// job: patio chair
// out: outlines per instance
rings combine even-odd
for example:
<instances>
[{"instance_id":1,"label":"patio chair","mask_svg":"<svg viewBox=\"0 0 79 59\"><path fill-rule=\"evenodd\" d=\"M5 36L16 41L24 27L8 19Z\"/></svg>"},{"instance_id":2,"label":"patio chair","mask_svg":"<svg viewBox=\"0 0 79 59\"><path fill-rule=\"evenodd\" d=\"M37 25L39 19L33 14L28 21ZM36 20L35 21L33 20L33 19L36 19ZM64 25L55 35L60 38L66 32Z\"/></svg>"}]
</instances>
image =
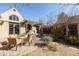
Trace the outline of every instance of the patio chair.
<instances>
[{"instance_id":1,"label":"patio chair","mask_svg":"<svg viewBox=\"0 0 79 59\"><path fill-rule=\"evenodd\" d=\"M31 36L27 34L24 36L23 43L24 45L28 43L29 43L29 46L32 41L31 38L32 40L32 36Z\"/></svg>"},{"instance_id":2,"label":"patio chair","mask_svg":"<svg viewBox=\"0 0 79 59\"><path fill-rule=\"evenodd\" d=\"M12 46L16 47L16 51L17 49L17 44L18 46L21 42L21 40L14 38L8 38L8 48L10 48Z\"/></svg>"},{"instance_id":3,"label":"patio chair","mask_svg":"<svg viewBox=\"0 0 79 59\"><path fill-rule=\"evenodd\" d=\"M24 41L24 45L25 44L29 43L29 46L32 42L32 35L27 35L29 34L25 35Z\"/></svg>"}]
</instances>

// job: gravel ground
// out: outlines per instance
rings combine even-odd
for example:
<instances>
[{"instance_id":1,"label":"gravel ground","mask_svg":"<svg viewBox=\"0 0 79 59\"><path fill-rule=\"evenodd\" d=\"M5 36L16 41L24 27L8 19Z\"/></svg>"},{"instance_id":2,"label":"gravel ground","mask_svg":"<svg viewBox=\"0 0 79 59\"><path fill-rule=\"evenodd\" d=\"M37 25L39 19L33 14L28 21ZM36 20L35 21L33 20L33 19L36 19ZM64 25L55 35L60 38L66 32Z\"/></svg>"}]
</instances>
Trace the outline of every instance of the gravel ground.
<instances>
[{"instance_id":1,"label":"gravel ground","mask_svg":"<svg viewBox=\"0 0 79 59\"><path fill-rule=\"evenodd\" d=\"M5 50L1 49L0 52L0 56L24 56L22 55L27 54L37 49L37 47L35 46L21 46L23 47L19 46L18 45L18 49L16 51L15 48L9 49L11 50L7 50L3 49Z\"/></svg>"},{"instance_id":2,"label":"gravel ground","mask_svg":"<svg viewBox=\"0 0 79 59\"><path fill-rule=\"evenodd\" d=\"M7 45L2 46L1 42L0 45L0 56L22 56L31 52L37 49L39 47L35 46L34 47L34 43L35 43L40 40L38 39L40 38L34 37L33 40L34 38L33 42L34 42L32 46L25 45L23 46L19 45L21 46L18 46L17 51L16 51L15 47L9 50L7 50Z\"/></svg>"},{"instance_id":3,"label":"gravel ground","mask_svg":"<svg viewBox=\"0 0 79 59\"><path fill-rule=\"evenodd\" d=\"M0 48L0 56L4 56L2 55L9 56L78 56L79 54L79 49L69 46L58 43L59 46L57 51L56 52L54 51L49 50L47 47L42 47L32 46L28 46L18 47L18 50L16 51L12 51L15 49L11 50L7 50L9 51L5 50L4 50ZM33 43L38 43L40 38L35 37L33 41ZM4 47L4 49L5 49L5 48Z\"/></svg>"},{"instance_id":4,"label":"gravel ground","mask_svg":"<svg viewBox=\"0 0 79 59\"><path fill-rule=\"evenodd\" d=\"M56 52L54 51L49 50L47 47L41 48L40 47L34 51L28 54L25 54L25 56L78 56L79 54L79 49L73 47L69 47L61 44L60 45L57 51Z\"/></svg>"}]
</instances>

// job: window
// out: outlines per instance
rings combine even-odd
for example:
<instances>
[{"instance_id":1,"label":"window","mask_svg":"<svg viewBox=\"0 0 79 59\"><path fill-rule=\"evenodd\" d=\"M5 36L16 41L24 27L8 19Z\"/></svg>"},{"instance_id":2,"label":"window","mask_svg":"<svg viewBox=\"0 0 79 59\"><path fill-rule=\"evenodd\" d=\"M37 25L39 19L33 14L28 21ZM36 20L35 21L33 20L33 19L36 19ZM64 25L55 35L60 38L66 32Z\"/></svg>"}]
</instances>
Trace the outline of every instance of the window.
<instances>
[{"instance_id":1,"label":"window","mask_svg":"<svg viewBox=\"0 0 79 59\"><path fill-rule=\"evenodd\" d=\"M9 23L9 34L19 34L19 24L17 23Z\"/></svg>"},{"instance_id":2,"label":"window","mask_svg":"<svg viewBox=\"0 0 79 59\"><path fill-rule=\"evenodd\" d=\"M69 30L68 34L69 32L69 35L77 35L78 34L77 29L77 24L69 24L68 26Z\"/></svg>"},{"instance_id":3,"label":"window","mask_svg":"<svg viewBox=\"0 0 79 59\"><path fill-rule=\"evenodd\" d=\"M19 23L15 24L15 34L19 34L19 24L17 24Z\"/></svg>"},{"instance_id":4,"label":"window","mask_svg":"<svg viewBox=\"0 0 79 59\"><path fill-rule=\"evenodd\" d=\"M9 18L10 20L19 21L19 18L15 15L11 15Z\"/></svg>"},{"instance_id":5,"label":"window","mask_svg":"<svg viewBox=\"0 0 79 59\"><path fill-rule=\"evenodd\" d=\"M13 24L11 23L9 23L9 34L13 34Z\"/></svg>"}]
</instances>

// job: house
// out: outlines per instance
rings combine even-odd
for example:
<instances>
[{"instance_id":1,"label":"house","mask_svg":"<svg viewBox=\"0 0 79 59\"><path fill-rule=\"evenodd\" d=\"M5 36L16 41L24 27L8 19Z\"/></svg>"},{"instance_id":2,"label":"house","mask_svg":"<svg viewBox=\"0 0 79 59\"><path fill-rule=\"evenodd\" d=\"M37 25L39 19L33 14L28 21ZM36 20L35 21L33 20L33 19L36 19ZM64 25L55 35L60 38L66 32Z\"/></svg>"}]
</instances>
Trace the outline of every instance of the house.
<instances>
[{"instance_id":1,"label":"house","mask_svg":"<svg viewBox=\"0 0 79 59\"><path fill-rule=\"evenodd\" d=\"M42 24L42 23L37 22L33 21L29 21L28 20L27 25L28 23L32 25L33 28L36 28L37 33L40 33L41 28Z\"/></svg>"},{"instance_id":2,"label":"house","mask_svg":"<svg viewBox=\"0 0 79 59\"><path fill-rule=\"evenodd\" d=\"M55 22L59 25L57 26L62 25L64 25L66 30L66 36L68 32L68 35L77 35L78 37L79 33L79 15L75 15L73 16L67 16L59 18L57 22Z\"/></svg>"},{"instance_id":3,"label":"house","mask_svg":"<svg viewBox=\"0 0 79 59\"><path fill-rule=\"evenodd\" d=\"M5 41L10 34L12 34L19 35L25 33L27 29L28 24L30 24L32 26L33 30L36 29L34 30L38 30L39 26L38 24L40 23L36 22L28 20L28 21L23 18L20 14L16 8L12 8L6 11L1 14L0 15L0 42L3 41Z\"/></svg>"},{"instance_id":4,"label":"house","mask_svg":"<svg viewBox=\"0 0 79 59\"><path fill-rule=\"evenodd\" d=\"M25 26L24 28L21 24L24 20L24 19L20 14L16 8L12 8L6 11L1 14L0 15L0 41L2 41L6 39L10 34L14 34L18 35L24 33L25 31Z\"/></svg>"}]
</instances>

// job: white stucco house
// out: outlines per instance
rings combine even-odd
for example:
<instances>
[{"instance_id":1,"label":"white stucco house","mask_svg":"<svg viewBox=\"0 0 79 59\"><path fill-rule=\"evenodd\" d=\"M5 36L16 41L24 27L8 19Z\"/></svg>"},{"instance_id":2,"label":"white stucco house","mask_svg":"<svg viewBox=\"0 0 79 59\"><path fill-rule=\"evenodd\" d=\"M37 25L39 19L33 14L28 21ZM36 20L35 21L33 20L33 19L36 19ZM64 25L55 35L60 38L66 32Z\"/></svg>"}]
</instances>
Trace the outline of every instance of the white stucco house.
<instances>
[{"instance_id":1,"label":"white stucco house","mask_svg":"<svg viewBox=\"0 0 79 59\"><path fill-rule=\"evenodd\" d=\"M0 41L2 41L6 39L10 34L17 34L17 35L25 32L25 27L21 26L21 22L23 22L24 18L22 17L18 11L18 10L15 9L17 8L12 8L0 14Z\"/></svg>"},{"instance_id":2,"label":"white stucco house","mask_svg":"<svg viewBox=\"0 0 79 59\"><path fill-rule=\"evenodd\" d=\"M0 14L0 42L3 41L7 40L7 39L11 33L11 35L16 35L16 36L24 33L28 30L27 29L29 23L32 27L32 30L34 30L34 32L38 32L40 28L41 24L40 23L28 20L28 21L24 19L17 9L16 8L12 8Z\"/></svg>"}]
</instances>

